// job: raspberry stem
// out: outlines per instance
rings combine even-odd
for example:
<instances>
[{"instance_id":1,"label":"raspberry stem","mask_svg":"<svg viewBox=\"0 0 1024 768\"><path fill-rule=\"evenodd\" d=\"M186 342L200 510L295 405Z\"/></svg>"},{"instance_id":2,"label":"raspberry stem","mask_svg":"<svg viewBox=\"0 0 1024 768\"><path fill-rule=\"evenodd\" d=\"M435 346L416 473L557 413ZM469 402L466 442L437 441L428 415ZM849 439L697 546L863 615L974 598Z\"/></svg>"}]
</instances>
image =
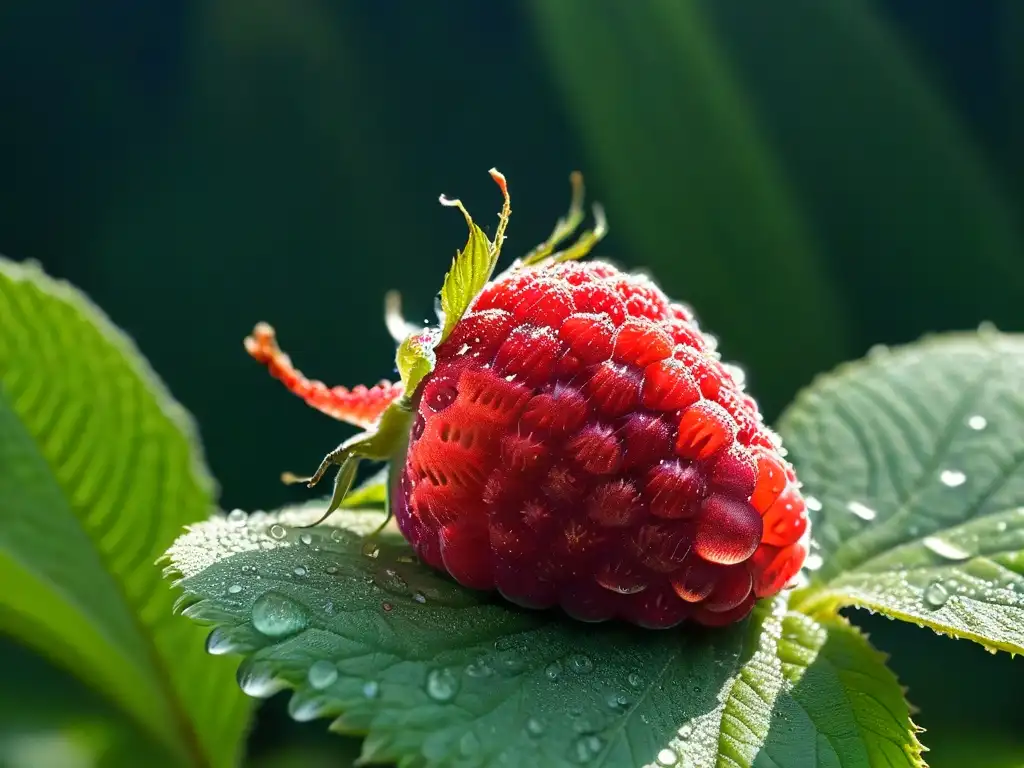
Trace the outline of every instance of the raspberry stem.
<instances>
[{"instance_id":1,"label":"raspberry stem","mask_svg":"<svg viewBox=\"0 0 1024 768\"><path fill-rule=\"evenodd\" d=\"M333 418L364 428L374 425L389 406L401 397L404 386L383 380L372 387L360 385L350 389L339 386L328 388L322 381L309 379L293 365L290 357L279 348L274 329L268 324L259 322L244 342L247 352L258 362L266 366L271 374L282 382L289 391L303 399L308 405Z\"/></svg>"}]
</instances>

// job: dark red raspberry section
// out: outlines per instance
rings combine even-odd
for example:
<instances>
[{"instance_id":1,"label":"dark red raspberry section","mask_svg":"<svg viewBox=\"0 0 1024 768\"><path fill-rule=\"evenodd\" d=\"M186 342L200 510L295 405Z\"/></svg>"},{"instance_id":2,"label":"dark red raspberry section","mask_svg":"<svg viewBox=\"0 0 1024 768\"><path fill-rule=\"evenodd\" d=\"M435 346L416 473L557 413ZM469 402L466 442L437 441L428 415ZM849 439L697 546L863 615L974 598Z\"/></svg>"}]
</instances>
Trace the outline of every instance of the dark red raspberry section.
<instances>
[{"instance_id":1,"label":"dark red raspberry section","mask_svg":"<svg viewBox=\"0 0 1024 768\"><path fill-rule=\"evenodd\" d=\"M606 263L570 263L514 270L488 286L437 352L437 365L420 390L410 446L395 511L401 530L427 564L446 571L466 587L499 590L508 600L534 609L558 606L580 621L623 619L645 627L664 628L688 619L714 627L743 619L758 598L776 594L796 575L805 557L806 512L796 479L752 401L722 363L687 308L673 303L648 279L624 274Z\"/></svg>"}]
</instances>

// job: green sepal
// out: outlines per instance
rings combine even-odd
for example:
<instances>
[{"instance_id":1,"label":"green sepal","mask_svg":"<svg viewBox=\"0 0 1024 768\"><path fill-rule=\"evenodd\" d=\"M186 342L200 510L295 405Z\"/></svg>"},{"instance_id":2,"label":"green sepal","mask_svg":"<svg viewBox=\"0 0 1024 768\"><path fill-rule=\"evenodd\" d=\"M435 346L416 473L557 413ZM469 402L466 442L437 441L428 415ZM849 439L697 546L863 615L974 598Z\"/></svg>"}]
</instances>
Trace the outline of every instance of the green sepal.
<instances>
[{"instance_id":1,"label":"green sepal","mask_svg":"<svg viewBox=\"0 0 1024 768\"><path fill-rule=\"evenodd\" d=\"M428 329L421 333L408 336L399 346L396 356L396 363L407 397L411 398L422 379L432 371L436 362L436 357L433 350L440 338L436 329Z\"/></svg>"},{"instance_id":2,"label":"green sepal","mask_svg":"<svg viewBox=\"0 0 1024 768\"><path fill-rule=\"evenodd\" d=\"M469 229L469 236L463 249L456 254L451 267L445 278L440 294L440 304L442 312L442 330L439 342L443 342L448 337L471 303L489 281L493 273L498 257L498 249L494 247L483 232L474 222L460 201L448 201L441 199L445 204L457 207L462 213Z\"/></svg>"}]
</instances>

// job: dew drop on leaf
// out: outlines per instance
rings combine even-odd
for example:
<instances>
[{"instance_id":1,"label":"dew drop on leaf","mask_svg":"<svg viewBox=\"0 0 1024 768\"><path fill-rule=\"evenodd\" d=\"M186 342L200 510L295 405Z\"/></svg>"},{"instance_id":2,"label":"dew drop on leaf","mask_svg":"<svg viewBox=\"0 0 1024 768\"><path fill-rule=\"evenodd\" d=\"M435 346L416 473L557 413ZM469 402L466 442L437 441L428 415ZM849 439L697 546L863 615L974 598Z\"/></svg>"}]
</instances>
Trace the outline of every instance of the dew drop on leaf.
<instances>
[{"instance_id":1,"label":"dew drop on leaf","mask_svg":"<svg viewBox=\"0 0 1024 768\"><path fill-rule=\"evenodd\" d=\"M873 509L857 501L851 501L846 506L847 510L863 520L868 521L874 520L878 513Z\"/></svg>"},{"instance_id":2,"label":"dew drop on leaf","mask_svg":"<svg viewBox=\"0 0 1024 768\"><path fill-rule=\"evenodd\" d=\"M207 653L214 656L233 653L240 649L239 644L234 641L227 630L222 627L217 627L211 631L207 638L206 645Z\"/></svg>"},{"instance_id":3,"label":"dew drop on leaf","mask_svg":"<svg viewBox=\"0 0 1024 768\"><path fill-rule=\"evenodd\" d=\"M530 736L539 737L544 733L545 729L543 722L533 716L527 719L525 726L526 731Z\"/></svg>"},{"instance_id":4,"label":"dew drop on leaf","mask_svg":"<svg viewBox=\"0 0 1024 768\"><path fill-rule=\"evenodd\" d=\"M969 553L958 546L936 536L929 536L922 540L923 545L935 554L946 559L959 561L966 559L970 556Z\"/></svg>"},{"instance_id":5,"label":"dew drop on leaf","mask_svg":"<svg viewBox=\"0 0 1024 768\"><path fill-rule=\"evenodd\" d=\"M479 659L466 666L466 674L471 677L476 678L482 678L491 676L493 671L484 659Z\"/></svg>"},{"instance_id":6,"label":"dew drop on leaf","mask_svg":"<svg viewBox=\"0 0 1024 768\"><path fill-rule=\"evenodd\" d=\"M935 581L928 585L924 592L924 600L929 607L935 609L941 608L948 600L950 596L949 592L941 582Z\"/></svg>"},{"instance_id":7,"label":"dew drop on leaf","mask_svg":"<svg viewBox=\"0 0 1024 768\"><path fill-rule=\"evenodd\" d=\"M670 749L667 748L660 750L657 756L658 765L667 767L675 765L678 760L676 753Z\"/></svg>"},{"instance_id":8,"label":"dew drop on leaf","mask_svg":"<svg viewBox=\"0 0 1024 768\"><path fill-rule=\"evenodd\" d=\"M376 543L367 540L362 546L361 551L363 555L372 559L376 559L379 555L380 550Z\"/></svg>"},{"instance_id":9,"label":"dew drop on leaf","mask_svg":"<svg viewBox=\"0 0 1024 768\"><path fill-rule=\"evenodd\" d=\"M987 425L987 420L982 415L973 415L968 418L967 425L972 429L978 431L985 429Z\"/></svg>"},{"instance_id":10,"label":"dew drop on leaf","mask_svg":"<svg viewBox=\"0 0 1024 768\"><path fill-rule=\"evenodd\" d=\"M338 678L338 672L336 666L331 662L325 659L321 659L313 663L308 672L307 678L310 685L317 690L321 690L325 689L334 683Z\"/></svg>"},{"instance_id":11,"label":"dew drop on leaf","mask_svg":"<svg viewBox=\"0 0 1024 768\"><path fill-rule=\"evenodd\" d=\"M281 540L285 538L287 534L286 529L282 525L275 523L267 530L270 537L277 540Z\"/></svg>"},{"instance_id":12,"label":"dew drop on leaf","mask_svg":"<svg viewBox=\"0 0 1024 768\"><path fill-rule=\"evenodd\" d=\"M575 756L580 763L588 763L599 754L603 746L601 738L595 735L586 735L580 737L575 744Z\"/></svg>"},{"instance_id":13,"label":"dew drop on leaf","mask_svg":"<svg viewBox=\"0 0 1024 768\"><path fill-rule=\"evenodd\" d=\"M592 671L594 666L592 660L587 656L583 654L574 654L570 660L570 665L573 670L583 674L586 674Z\"/></svg>"},{"instance_id":14,"label":"dew drop on leaf","mask_svg":"<svg viewBox=\"0 0 1024 768\"><path fill-rule=\"evenodd\" d=\"M627 676L627 681L630 686L634 688L639 688L643 683L641 676L636 672L632 672Z\"/></svg>"},{"instance_id":15,"label":"dew drop on leaf","mask_svg":"<svg viewBox=\"0 0 1024 768\"><path fill-rule=\"evenodd\" d=\"M336 575L338 572L338 567L333 565L325 567L325 572L329 575Z\"/></svg>"},{"instance_id":16,"label":"dew drop on leaf","mask_svg":"<svg viewBox=\"0 0 1024 768\"><path fill-rule=\"evenodd\" d=\"M227 517L227 521L235 525L243 525L247 519L247 515L242 509L235 509L228 513Z\"/></svg>"},{"instance_id":17,"label":"dew drop on leaf","mask_svg":"<svg viewBox=\"0 0 1024 768\"><path fill-rule=\"evenodd\" d=\"M363 696L368 699L375 699L379 694L379 684L375 681L369 681L363 684L362 690Z\"/></svg>"},{"instance_id":18,"label":"dew drop on leaf","mask_svg":"<svg viewBox=\"0 0 1024 768\"><path fill-rule=\"evenodd\" d=\"M244 663L239 667L237 678L239 686L246 695L258 698L268 698L288 686L285 682L275 677L265 668L253 663Z\"/></svg>"},{"instance_id":19,"label":"dew drop on leaf","mask_svg":"<svg viewBox=\"0 0 1024 768\"><path fill-rule=\"evenodd\" d=\"M458 691L459 687L459 682L453 673L447 669L435 669L428 674L426 684L426 691L429 696L436 701L441 702L447 702L454 698Z\"/></svg>"},{"instance_id":20,"label":"dew drop on leaf","mask_svg":"<svg viewBox=\"0 0 1024 768\"><path fill-rule=\"evenodd\" d=\"M562 671L562 665L556 661L548 665L545 669L545 676L551 681L556 681L560 678Z\"/></svg>"},{"instance_id":21,"label":"dew drop on leaf","mask_svg":"<svg viewBox=\"0 0 1024 768\"><path fill-rule=\"evenodd\" d=\"M305 577L308 572L305 566L296 566L293 570L294 575L298 577Z\"/></svg>"},{"instance_id":22,"label":"dew drop on leaf","mask_svg":"<svg viewBox=\"0 0 1024 768\"><path fill-rule=\"evenodd\" d=\"M275 591L268 591L257 598L252 607L252 622L255 629L268 637L282 637L299 632L306 627L308 620L305 609L287 596Z\"/></svg>"},{"instance_id":23,"label":"dew drop on leaf","mask_svg":"<svg viewBox=\"0 0 1024 768\"><path fill-rule=\"evenodd\" d=\"M231 584L227 589L228 593L233 595L238 594L242 591L242 586L239 584Z\"/></svg>"},{"instance_id":24,"label":"dew drop on leaf","mask_svg":"<svg viewBox=\"0 0 1024 768\"><path fill-rule=\"evenodd\" d=\"M967 479L966 475L962 472L957 470L945 470L940 473L940 481L948 487L952 488L957 487L965 483Z\"/></svg>"},{"instance_id":25,"label":"dew drop on leaf","mask_svg":"<svg viewBox=\"0 0 1024 768\"><path fill-rule=\"evenodd\" d=\"M415 591L412 596L412 599L416 602L422 604L426 604L427 600L426 596L420 591Z\"/></svg>"},{"instance_id":26,"label":"dew drop on leaf","mask_svg":"<svg viewBox=\"0 0 1024 768\"><path fill-rule=\"evenodd\" d=\"M313 540L311 534L307 533L302 533L299 538L300 542L304 545L311 545Z\"/></svg>"}]
</instances>

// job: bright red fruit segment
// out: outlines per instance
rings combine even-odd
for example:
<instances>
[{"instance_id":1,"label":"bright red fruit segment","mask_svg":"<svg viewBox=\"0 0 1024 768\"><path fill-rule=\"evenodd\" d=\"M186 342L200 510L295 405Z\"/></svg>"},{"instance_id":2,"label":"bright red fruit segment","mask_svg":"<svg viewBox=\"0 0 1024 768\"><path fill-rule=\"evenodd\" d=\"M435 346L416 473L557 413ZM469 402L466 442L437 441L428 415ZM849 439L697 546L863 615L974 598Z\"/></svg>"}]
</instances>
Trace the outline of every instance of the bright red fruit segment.
<instances>
[{"instance_id":1,"label":"bright red fruit segment","mask_svg":"<svg viewBox=\"0 0 1024 768\"><path fill-rule=\"evenodd\" d=\"M619 618L644 627L667 628L687 620L718 627L744 618L758 598L776 594L795 576L804 561L807 518L796 477L763 425L755 404L720 361L687 308L670 302L650 280L625 274L603 262L570 262L516 268L487 286L437 351L437 364L414 397L416 415L395 510L400 529L423 560L471 588L497 590L513 603L533 608L559 607L583 622Z\"/></svg>"}]
</instances>

